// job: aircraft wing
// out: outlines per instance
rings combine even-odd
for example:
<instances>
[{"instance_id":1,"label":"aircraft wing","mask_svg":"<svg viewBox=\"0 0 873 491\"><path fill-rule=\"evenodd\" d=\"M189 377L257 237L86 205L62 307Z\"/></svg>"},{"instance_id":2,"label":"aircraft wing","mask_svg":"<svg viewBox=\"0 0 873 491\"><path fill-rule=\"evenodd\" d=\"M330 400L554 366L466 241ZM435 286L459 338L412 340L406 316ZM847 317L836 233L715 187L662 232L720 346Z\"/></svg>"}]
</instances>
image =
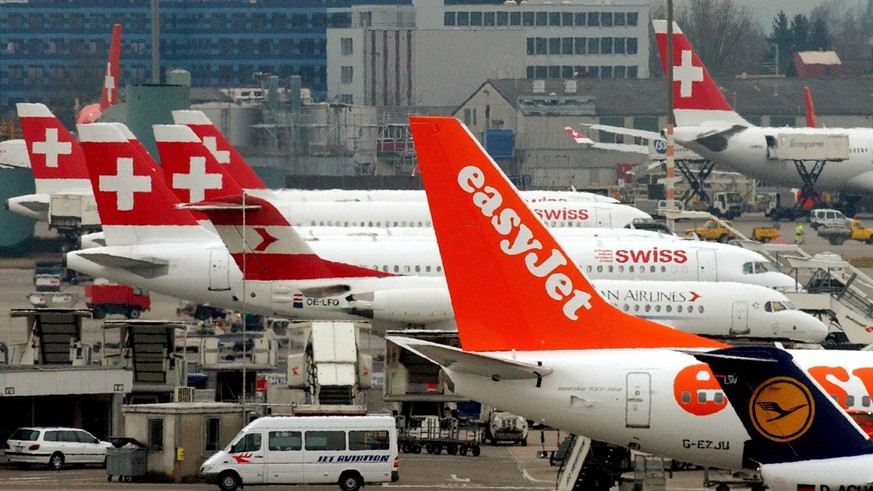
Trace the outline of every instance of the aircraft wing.
<instances>
[{"instance_id":1,"label":"aircraft wing","mask_svg":"<svg viewBox=\"0 0 873 491\"><path fill-rule=\"evenodd\" d=\"M610 133L642 138L648 140L661 139L662 137L659 132L627 128L623 127L597 124L582 124L591 130L602 131Z\"/></svg>"},{"instance_id":2,"label":"aircraft wing","mask_svg":"<svg viewBox=\"0 0 873 491\"><path fill-rule=\"evenodd\" d=\"M386 339L427 359L451 371L477 375L494 379L506 380L536 379L550 374L553 370L547 367L494 357L487 355L467 352L453 347L405 337L390 336Z\"/></svg>"},{"instance_id":3,"label":"aircraft wing","mask_svg":"<svg viewBox=\"0 0 873 491\"><path fill-rule=\"evenodd\" d=\"M624 144L616 143L603 143L598 142L591 144L590 148L600 149L614 151L636 153L647 155L649 154L648 147L643 145Z\"/></svg>"},{"instance_id":4,"label":"aircraft wing","mask_svg":"<svg viewBox=\"0 0 873 491\"><path fill-rule=\"evenodd\" d=\"M103 253L95 253L79 252L79 256L103 267L124 269L140 276L147 278L152 278L166 274L168 265L168 261L156 258L133 258Z\"/></svg>"}]
</instances>

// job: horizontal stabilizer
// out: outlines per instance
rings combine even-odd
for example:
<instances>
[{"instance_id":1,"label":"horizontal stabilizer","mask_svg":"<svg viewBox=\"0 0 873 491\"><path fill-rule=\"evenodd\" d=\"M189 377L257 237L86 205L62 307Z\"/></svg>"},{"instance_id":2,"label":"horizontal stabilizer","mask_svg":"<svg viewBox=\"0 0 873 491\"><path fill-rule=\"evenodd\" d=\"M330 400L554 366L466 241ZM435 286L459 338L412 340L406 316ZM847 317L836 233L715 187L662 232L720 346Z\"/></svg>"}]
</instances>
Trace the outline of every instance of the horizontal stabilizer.
<instances>
[{"instance_id":1,"label":"horizontal stabilizer","mask_svg":"<svg viewBox=\"0 0 873 491\"><path fill-rule=\"evenodd\" d=\"M104 253L95 253L79 252L78 255L83 258L102 266L110 268L119 268L124 269L145 278L152 278L166 274L168 265L168 261L156 258L140 258L136 259L128 257L120 256Z\"/></svg>"},{"instance_id":2,"label":"horizontal stabilizer","mask_svg":"<svg viewBox=\"0 0 873 491\"><path fill-rule=\"evenodd\" d=\"M498 358L482 354L477 354L466 352L461 349L410 338L390 336L386 339L427 359L453 372L472 374L499 380L537 379L550 374L553 370L547 367Z\"/></svg>"}]
</instances>

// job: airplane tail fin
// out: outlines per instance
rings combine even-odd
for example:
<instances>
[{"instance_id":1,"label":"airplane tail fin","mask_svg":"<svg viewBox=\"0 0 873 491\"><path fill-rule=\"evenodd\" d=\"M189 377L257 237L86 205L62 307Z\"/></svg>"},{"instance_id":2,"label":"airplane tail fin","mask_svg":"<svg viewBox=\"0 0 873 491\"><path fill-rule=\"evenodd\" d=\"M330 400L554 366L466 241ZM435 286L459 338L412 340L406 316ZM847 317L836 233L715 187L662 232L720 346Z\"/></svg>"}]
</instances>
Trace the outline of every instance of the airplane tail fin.
<instances>
[{"instance_id":1,"label":"airplane tail fin","mask_svg":"<svg viewBox=\"0 0 873 491\"><path fill-rule=\"evenodd\" d=\"M213 223L219 235L242 272L245 280L302 280L332 278L371 277L394 276L390 274L361 267L326 260L315 254L293 227L272 204L265 199L245 194L240 194L184 205L184 208L205 213Z\"/></svg>"},{"instance_id":2,"label":"airplane tail fin","mask_svg":"<svg viewBox=\"0 0 873 491\"><path fill-rule=\"evenodd\" d=\"M806 126L810 128L816 128L816 119L813 101L809 87L807 85L804 89L806 112Z\"/></svg>"},{"instance_id":3,"label":"airplane tail fin","mask_svg":"<svg viewBox=\"0 0 873 491\"><path fill-rule=\"evenodd\" d=\"M206 148L210 150L219 164L225 164L228 168L228 172L239 185L245 190L267 189L266 185L255 173L245 160L226 139L212 122L201 111L191 110L174 110L172 114L175 123L190 127L203 143Z\"/></svg>"},{"instance_id":4,"label":"airplane tail fin","mask_svg":"<svg viewBox=\"0 0 873 491\"><path fill-rule=\"evenodd\" d=\"M212 234L200 227L189 211L177 209L178 199L163 183L163 174L125 135L114 123L93 123L78 125L79 134L87 161L92 187L108 245L122 245L149 242L162 242L214 238Z\"/></svg>"},{"instance_id":5,"label":"airplane tail fin","mask_svg":"<svg viewBox=\"0 0 873 491\"><path fill-rule=\"evenodd\" d=\"M747 444L745 458L760 464L772 464L853 456L873 453L873 443L857 425L824 391L806 372L798 367L789 353L776 347L756 346L741 346L692 355L708 364L731 404L751 437L751 443Z\"/></svg>"},{"instance_id":6,"label":"airplane tail fin","mask_svg":"<svg viewBox=\"0 0 873 491\"><path fill-rule=\"evenodd\" d=\"M581 144L592 144L594 143L591 139L587 137L582 133L577 131L570 127L565 127L565 130L570 137L573 138L576 143Z\"/></svg>"},{"instance_id":7,"label":"airplane tail fin","mask_svg":"<svg viewBox=\"0 0 873 491\"><path fill-rule=\"evenodd\" d=\"M100 110L104 111L113 105L117 103L118 95L117 95L119 83L119 69L121 45L121 32L122 28L121 24L114 24L109 54L104 81L101 93Z\"/></svg>"},{"instance_id":8,"label":"airplane tail fin","mask_svg":"<svg viewBox=\"0 0 873 491\"><path fill-rule=\"evenodd\" d=\"M676 122L680 126L690 126L735 125L750 126L750 124L734 111L704 65L696 54L687 38L674 21L672 46L673 56L673 99ZM662 68L667 75L667 20L652 20L661 61Z\"/></svg>"},{"instance_id":9,"label":"airplane tail fin","mask_svg":"<svg viewBox=\"0 0 873 491\"><path fill-rule=\"evenodd\" d=\"M182 203L200 202L230 195L242 195L244 190L228 174L215 159L212 153L205 146L190 127L182 125L153 125L157 147L161 160L165 183ZM208 221L207 217L198 211L193 213L199 221Z\"/></svg>"},{"instance_id":10,"label":"airplane tail fin","mask_svg":"<svg viewBox=\"0 0 873 491\"><path fill-rule=\"evenodd\" d=\"M412 117L410 124L448 285L462 346L467 351L528 350L657 347L715 347L721 344L626 314L608 304L597 292L519 195L517 191L464 125L452 117Z\"/></svg>"},{"instance_id":11,"label":"airplane tail fin","mask_svg":"<svg viewBox=\"0 0 873 491\"><path fill-rule=\"evenodd\" d=\"M34 177L37 193L51 193L76 189L90 188L89 176L83 151L72 135L51 112L44 104L34 103L18 103L16 106Z\"/></svg>"}]
</instances>

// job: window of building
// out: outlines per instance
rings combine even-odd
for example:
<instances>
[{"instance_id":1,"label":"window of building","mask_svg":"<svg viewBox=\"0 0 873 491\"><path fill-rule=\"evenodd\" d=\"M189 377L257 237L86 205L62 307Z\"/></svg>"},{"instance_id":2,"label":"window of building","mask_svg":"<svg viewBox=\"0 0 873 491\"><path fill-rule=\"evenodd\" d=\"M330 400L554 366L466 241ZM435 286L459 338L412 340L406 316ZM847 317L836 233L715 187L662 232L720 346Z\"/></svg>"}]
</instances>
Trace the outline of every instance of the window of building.
<instances>
[{"instance_id":1,"label":"window of building","mask_svg":"<svg viewBox=\"0 0 873 491\"><path fill-rule=\"evenodd\" d=\"M52 14L49 18L49 28L56 29L62 29L64 26L64 17L60 14Z\"/></svg>"},{"instance_id":2,"label":"window of building","mask_svg":"<svg viewBox=\"0 0 873 491\"><path fill-rule=\"evenodd\" d=\"M163 451L164 443L163 445L164 420L160 418L156 418L154 419L148 419L147 425L148 429L148 439L147 446L149 451L159 452Z\"/></svg>"},{"instance_id":3,"label":"window of building","mask_svg":"<svg viewBox=\"0 0 873 491\"><path fill-rule=\"evenodd\" d=\"M477 112L476 108L464 108L464 121L465 125L470 126L475 126L477 123Z\"/></svg>"},{"instance_id":4,"label":"window of building","mask_svg":"<svg viewBox=\"0 0 873 491\"><path fill-rule=\"evenodd\" d=\"M613 22L615 26L625 26L626 24L626 14L623 12L616 12L613 16Z\"/></svg>"},{"instance_id":5,"label":"window of building","mask_svg":"<svg viewBox=\"0 0 873 491\"><path fill-rule=\"evenodd\" d=\"M456 12L452 11L445 11L444 14L444 26L455 26L456 24Z\"/></svg>"},{"instance_id":6,"label":"window of building","mask_svg":"<svg viewBox=\"0 0 873 491\"><path fill-rule=\"evenodd\" d=\"M601 54L612 54L613 50L613 38L609 37L605 37L600 39L600 50Z\"/></svg>"},{"instance_id":7,"label":"window of building","mask_svg":"<svg viewBox=\"0 0 873 491\"><path fill-rule=\"evenodd\" d=\"M45 50L45 49L42 39L30 39L27 44L27 51L29 55L43 55Z\"/></svg>"},{"instance_id":8,"label":"window of building","mask_svg":"<svg viewBox=\"0 0 873 491\"><path fill-rule=\"evenodd\" d=\"M469 12L458 12L457 15L457 26L461 26L464 27L469 26L470 22L469 17Z\"/></svg>"},{"instance_id":9,"label":"window of building","mask_svg":"<svg viewBox=\"0 0 873 491\"><path fill-rule=\"evenodd\" d=\"M548 74L548 67L546 66L536 66L535 69L535 78L539 79L543 79L547 78Z\"/></svg>"},{"instance_id":10,"label":"window of building","mask_svg":"<svg viewBox=\"0 0 873 491\"><path fill-rule=\"evenodd\" d=\"M9 66L8 71L9 82L12 84L22 84L24 81L24 68L21 66Z\"/></svg>"},{"instance_id":11,"label":"window of building","mask_svg":"<svg viewBox=\"0 0 873 491\"><path fill-rule=\"evenodd\" d=\"M587 25L592 27L596 27L600 25L600 13L598 12L589 12L587 16Z\"/></svg>"},{"instance_id":12,"label":"window of building","mask_svg":"<svg viewBox=\"0 0 873 491\"><path fill-rule=\"evenodd\" d=\"M287 16L283 14L273 14L271 18L270 25L272 29L285 29L287 24Z\"/></svg>"},{"instance_id":13,"label":"window of building","mask_svg":"<svg viewBox=\"0 0 873 491\"><path fill-rule=\"evenodd\" d=\"M42 66L28 66L28 83L33 87L39 87L43 86L45 82L45 78L44 69Z\"/></svg>"},{"instance_id":14,"label":"window of building","mask_svg":"<svg viewBox=\"0 0 873 491\"><path fill-rule=\"evenodd\" d=\"M102 30L106 28L106 20L104 15L100 14L92 14L89 19L89 27L93 30Z\"/></svg>"},{"instance_id":15,"label":"window of building","mask_svg":"<svg viewBox=\"0 0 873 491\"><path fill-rule=\"evenodd\" d=\"M354 98L352 94L341 94L340 97L340 101L341 103L350 105L354 104Z\"/></svg>"},{"instance_id":16,"label":"window of building","mask_svg":"<svg viewBox=\"0 0 873 491\"><path fill-rule=\"evenodd\" d=\"M132 30L137 31L141 30L145 30L147 25L147 19L146 15L142 14L131 14L129 23Z\"/></svg>"},{"instance_id":17,"label":"window of building","mask_svg":"<svg viewBox=\"0 0 873 491\"><path fill-rule=\"evenodd\" d=\"M600 38L588 38L587 43L587 54L600 54Z\"/></svg>"},{"instance_id":18,"label":"window of building","mask_svg":"<svg viewBox=\"0 0 873 491\"><path fill-rule=\"evenodd\" d=\"M353 54L353 39L348 37L343 37L345 38L341 38L341 54L344 56L349 56Z\"/></svg>"},{"instance_id":19,"label":"window of building","mask_svg":"<svg viewBox=\"0 0 873 491\"><path fill-rule=\"evenodd\" d=\"M472 11L474 12L470 12L470 26L479 27L483 26L482 25L482 12L480 11Z\"/></svg>"},{"instance_id":20,"label":"window of building","mask_svg":"<svg viewBox=\"0 0 873 491\"><path fill-rule=\"evenodd\" d=\"M548 13L549 21L549 26L560 26L561 24L561 17L560 12L550 12Z\"/></svg>"},{"instance_id":21,"label":"window of building","mask_svg":"<svg viewBox=\"0 0 873 491\"><path fill-rule=\"evenodd\" d=\"M311 26L317 29L325 27L327 22L327 16L323 13L314 13L311 18Z\"/></svg>"},{"instance_id":22,"label":"window of building","mask_svg":"<svg viewBox=\"0 0 873 491\"><path fill-rule=\"evenodd\" d=\"M353 66L341 66L341 83L345 84L349 84L353 83Z\"/></svg>"},{"instance_id":23,"label":"window of building","mask_svg":"<svg viewBox=\"0 0 873 491\"><path fill-rule=\"evenodd\" d=\"M533 26L534 24L534 13L532 12L523 12L522 19L522 25L527 27L529 26Z\"/></svg>"},{"instance_id":24,"label":"window of building","mask_svg":"<svg viewBox=\"0 0 873 491\"><path fill-rule=\"evenodd\" d=\"M8 16L7 23L8 28L18 30L22 29L24 26L24 19L22 15L18 14L13 14Z\"/></svg>"},{"instance_id":25,"label":"window of building","mask_svg":"<svg viewBox=\"0 0 873 491\"><path fill-rule=\"evenodd\" d=\"M574 24L574 14L570 12L565 12L561 13L561 24L564 26L573 26Z\"/></svg>"},{"instance_id":26,"label":"window of building","mask_svg":"<svg viewBox=\"0 0 873 491\"><path fill-rule=\"evenodd\" d=\"M490 27L495 26L495 12L485 12L483 15L483 25L487 27Z\"/></svg>"},{"instance_id":27,"label":"window of building","mask_svg":"<svg viewBox=\"0 0 873 491\"><path fill-rule=\"evenodd\" d=\"M574 51L574 39L570 37L565 38L561 38L561 54L566 55L572 55Z\"/></svg>"},{"instance_id":28,"label":"window of building","mask_svg":"<svg viewBox=\"0 0 873 491\"><path fill-rule=\"evenodd\" d=\"M220 450L220 418L207 418L205 424L205 445L204 449L207 451L215 451Z\"/></svg>"},{"instance_id":29,"label":"window of building","mask_svg":"<svg viewBox=\"0 0 873 491\"><path fill-rule=\"evenodd\" d=\"M325 451L341 451L346 449L346 440L344 431L307 431L305 434L305 446L306 450Z\"/></svg>"},{"instance_id":30,"label":"window of building","mask_svg":"<svg viewBox=\"0 0 873 491\"><path fill-rule=\"evenodd\" d=\"M618 65L620 66L615 66L614 69L613 74L614 78L619 79L627 78L626 71L626 67L624 66Z\"/></svg>"},{"instance_id":31,"label":"window of building","mask_svg":"<svg viewBox=\"0 0 873 491\"><path fill-rule=\"evenodd\" d=\"M575 67L566 65L561 67L561 78L564 79L569 79L573 78L575 74L574 72L574 68ZM568 226L573 226L572 222L568 222Z\"/></svg>"},{"instance_id":32,"label":"window of building","mask_svg":"<svg viewBox=\"0 0 873 491\"><path fill-rule=\"evenodd\" d=\"M272 39L261 39L258 44L258 54L263 57L266 56L268 57L273 55L274 48ZM264 71L270 71L269 69Z\"/></svg>"},{"instance_id":33,"label":"window of building","mask_svg":"<svg viewBox=\"0 0 873 491\"><path fill-rule=\"evenodd\" d=\"M536 54L538 54L542 55L547 54L547 39L545 38L536 38Z\"/></svg>"},{"instance_id":34,"label":"window of building","mask_svg":"<svg viewBox=\"0 0 873 491\"><path fill-rule=\"evenodd\" d=\"M576 27L583 27L587 25L586 19L587 15L583 12L584 13L575 13L574 18L575 23L574 21Z\"/></svg>"},{"instance_id":35,"label":"window of building","mask_svg":"<svg viewBox=\"0 0 873 491\"><path fill-rule=\"evenodd\" d=\"M561 53L561 38L548 38L548 53L551 54L556 55Z\"/></svg>"},{"instance_id":36,"label":"window of building","mask_svg":"<svg viewBox=\"0 0 873 491\"><path fill-rule=\"evenodd\" d=\"M32 14L28 16L28 29L34 30L43 28L45 20L44 16L40 14Z\"/></svg>"},{"instance_id":37,"label":"window of building","mask_svg":"<svg viewBox=\"0 0 873 491\"><path fill-rule=\"evenodd\" d=\"M247 24L247 20L245 15L234 15L230 17L231 28L235 30L240 30L245 29ZM303 18L305 25L305 16L299 16Z\"/></svg>"},{"instance_id":38,"label":"window of building","mask_svg":"<svg viewBox=\"0 0 873 491\"><path fill-rule=\"evenodd\" d=\"M627 19L627 25L630 26L637 26L638 22L638 13L634 12L628 12L626 17Z\"/></svg>"},{"instance_id":39,"label":"window of building","mask_svg":"<svg viewBox=\"0 0 873 491\"><path fill-rule=\"evenodd\" d=\"M213 29L223 30L226 29L227 23L227 17L223 14L213 14L211 18L210 24Z\"/></svg>"},{"instance_id":40,"label":"window of building","mask_svg":"<svg viewBox=\"0 0 873 491\"><path fill-rule=\"evenodd\" d=\"M48 54L61 54L62 52L63 42L55 40L48 41L47 50Z\"/></svg>"},{"instance_id":41,"label":"window of building","mask_svg":"<svg viewBox=\"0 0 873 491\"><path fill-rule=\"evenodd\" d=\"M612 27L613 23L613 16L612 12L602 12L601 14L600 21L600 25L604 27Z\"/></svg>"},{"instance_id":42,"label":"window of building","mask_svg":"<svg viewBox=\"0 0 873 491\"><path fill-rule=\"evenodd\" d=\"M578 37L574 39L574 53L578 55L582 55L586 53L586 38Z\"/></svg>"},{"instance_id":43,"label":"window of building","mask_svg":"<svg viewBox=\"0 0 873 491\"><path fill-rule=\"evenodd\" d=\"M279 55L285 57L293 55L294 49L294 41L291 39L279 39Z\"/></svg>"},{"instance_id":44,"label":"window of building","mask_svg":"<svg viewBox=\"0 0 873 491\"><path fill-rule=\"evenodd\" d=\"M256 29L264 29L267 23L266 16L261 14L256 14L251 16L251 28Z\"/></svg>"},{"instance_id":45,"label":"window of building","mask_svg":"<svg viewBox=\"0 0 873 491\"><path fill-rule=\"evenodd\" d=\"M543 11L538 11L540 12L536 12L535 17L536 26L544 26L548 25L548 13Z\"/></svg>"},{"instance_id":46,"label":"window of building","mask_svg":"<svg viewBox=\"0 0 873 491\"><path fill-rule=\"evenodd\" d=\"M535 54L535 39L533 38L528 38L526 39L527 43L527 55L531 55Z\"/></svg>"},{"instance_id":47,"label":"window of building","mask_svg":"<svg viewBox=\"0 0 873 491\"><path fill-rule=\"evenodd\" d=\"M548 78L556 79L560 78L560 71L561 67L559 66L549 66L548 74Z\"/></svg>"},{"instance_id":48,"label":"window of building","mask_svg":"<svg viewBox=\"0 0 873 491\"><path fill-rule=\"evenodd\" d=\"M519 12L510 12L509 17L510 25L513 26L520 26L521 24L521 13Z\"/></svg>"},{"instance_id":49,"label":"window of building","mask_svg":"<svg viewBox=\"0 0 873 491\"><path fill-rule=\"evenodd\" d=\"M626 53L633 55L637 54L638 50L638 42L637 38L626 38Z\"/></svg>"},{"instance_id":50,"label":"window of building","mask_svg":"<svg viewBox=\"0 0 873 491\"><path fill-rule=\"evenodd\" d=\"M507 26L508 24L508 17L509 19L508 13L503 11L498 11L500 12L496 12L496 25L499 26Z\"/></svg>"},{"instance_id":51,"label":"window of building","mask_svg":"<svg viewBox=\"0 0 873 491\"><path fill-rule=\"evenodd\" d=\"M613 38L613 52L616 54L625 54L626 49L625 45L626 41L626 38L617 37L619 38Z\"/></svg>"}]
</instances>

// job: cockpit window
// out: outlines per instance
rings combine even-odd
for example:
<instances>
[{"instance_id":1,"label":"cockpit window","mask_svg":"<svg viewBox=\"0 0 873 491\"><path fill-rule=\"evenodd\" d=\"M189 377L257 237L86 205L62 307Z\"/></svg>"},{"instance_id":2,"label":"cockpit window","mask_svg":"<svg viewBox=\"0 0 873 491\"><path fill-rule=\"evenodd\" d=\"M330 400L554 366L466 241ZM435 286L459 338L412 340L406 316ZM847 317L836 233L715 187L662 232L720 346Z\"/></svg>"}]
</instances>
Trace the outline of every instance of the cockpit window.
<instances>
[{"instance_id":1,"label":"cockpit window","mask_svg":"<svg viewBox=\"0 0 873 491\"><path fill-rule=\"evenodd\" d=\"M778 272L776 266L769 262L765 261L757 261L751 262L744 263L743 268L743 274L756 274L770 272Z\"/></svg>"},{"instance_id":2,"label":"cockpit window","mask_svg":"<svg viewBox=\"0 0 873 491\"><path fill-rule=\"evenodd\" d=\"M770 301L765 303L765 312L777 312L782 311L788 309L782 302L776 301Z\"/></svg>"}]
</instances>

